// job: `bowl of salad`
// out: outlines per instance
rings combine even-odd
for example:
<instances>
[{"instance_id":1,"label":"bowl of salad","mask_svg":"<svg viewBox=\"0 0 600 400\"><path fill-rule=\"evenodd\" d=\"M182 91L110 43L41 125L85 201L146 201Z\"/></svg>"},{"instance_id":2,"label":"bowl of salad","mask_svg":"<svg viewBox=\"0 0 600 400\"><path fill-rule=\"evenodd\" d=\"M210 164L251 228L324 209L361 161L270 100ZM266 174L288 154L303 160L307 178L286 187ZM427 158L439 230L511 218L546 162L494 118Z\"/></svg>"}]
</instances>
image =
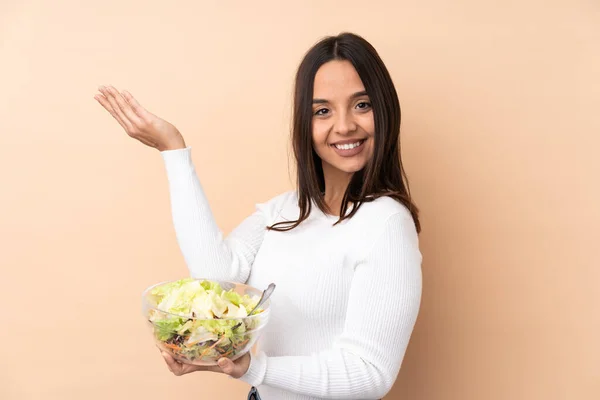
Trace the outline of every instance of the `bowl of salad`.
<instances>
[{"instance_id":1,"label":"bowl of salad","mask_svg":"<svg viewBox=\"0 0 600 400\"><path fill-rule=\"evenodd\" d=\"M270 300L266 300L252 315L248 315L259 302L262 291L247 285L233 282L191 278L158 283L146 289L143 293L143 313L156 343L160 349L167 352L180 362L203 366L216 365L221 356L235 360L250 351L268 322L270 309Z\"/></svg>"}]
</instances>

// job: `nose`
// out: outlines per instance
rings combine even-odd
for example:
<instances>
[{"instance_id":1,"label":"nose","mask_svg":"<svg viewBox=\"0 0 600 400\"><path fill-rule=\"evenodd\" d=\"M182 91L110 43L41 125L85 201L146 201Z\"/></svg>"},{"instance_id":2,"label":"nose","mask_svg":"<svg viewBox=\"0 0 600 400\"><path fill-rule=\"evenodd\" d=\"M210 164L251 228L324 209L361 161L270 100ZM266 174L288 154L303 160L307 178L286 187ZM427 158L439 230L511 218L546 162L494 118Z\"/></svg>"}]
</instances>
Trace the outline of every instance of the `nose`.
<instances>
[{"instance_id":1,"label":"nose","mask_svg":"<svg viewBox=\"0 0 600 400\"><path fill-rule=\"evenodd\" d=\"M356 124L351 113L343 111L337 114L337 117L334 122L334 131L341 135L346 135L355 131L356 129Z\"/></svg>"}]
</instances>

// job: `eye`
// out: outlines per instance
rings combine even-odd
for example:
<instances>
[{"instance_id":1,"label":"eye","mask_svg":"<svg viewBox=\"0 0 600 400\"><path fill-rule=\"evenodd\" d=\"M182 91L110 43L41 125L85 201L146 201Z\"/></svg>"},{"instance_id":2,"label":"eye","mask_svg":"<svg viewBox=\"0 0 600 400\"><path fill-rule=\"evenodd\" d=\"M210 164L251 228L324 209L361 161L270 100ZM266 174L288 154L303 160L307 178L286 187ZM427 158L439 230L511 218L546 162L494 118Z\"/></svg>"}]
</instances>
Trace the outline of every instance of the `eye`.
<instances>
[{"instance_id":1,"label":"eye","mask_svg":"<svg viewBox=\"0 0 600 400\"><path fill-rule=\"evenodd\" d=\"M369 109L371 107L371 103L364 101L359 103L356 106L356 108L364 110Z\"/></svg>"},{"instance_id":2,"label":"eye","mask_svg":"<svg viewBox=\"0 0 600 400\"><path fill-rule=\"evenodd\" d=\"M327 115L329 112L330 111L326 108L322 108L318 110L315 113L315 115L321 115L319 116Z\"/></svg>"}]
</instances>

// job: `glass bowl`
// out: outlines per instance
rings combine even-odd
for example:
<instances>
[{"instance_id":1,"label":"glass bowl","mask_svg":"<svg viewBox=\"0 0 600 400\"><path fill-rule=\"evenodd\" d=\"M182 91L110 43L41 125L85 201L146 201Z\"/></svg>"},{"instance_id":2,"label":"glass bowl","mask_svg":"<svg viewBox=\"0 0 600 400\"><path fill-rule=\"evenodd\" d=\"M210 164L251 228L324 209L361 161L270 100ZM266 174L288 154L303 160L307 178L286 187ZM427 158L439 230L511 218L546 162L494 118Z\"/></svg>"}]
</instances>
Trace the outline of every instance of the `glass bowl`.
<instances>
[{"instance_id":1,"label":"glass bowl","mask_svg":"<svg viewBox=\"0 0 600 400\"><path fill-rule=\"evenodd\" d=\"M162 282L151 286L142 293L143 313L157 346L182 363L204 366L216 365L221 356L235 360L247 353L256 342L269 319L270 309L270 300L266 301L252 316L246 316L259 301L262 290L241 283L204 279L187 278L180 280ZM180 289L184 282L186 290Z\"/></svg>"}]
</instances>

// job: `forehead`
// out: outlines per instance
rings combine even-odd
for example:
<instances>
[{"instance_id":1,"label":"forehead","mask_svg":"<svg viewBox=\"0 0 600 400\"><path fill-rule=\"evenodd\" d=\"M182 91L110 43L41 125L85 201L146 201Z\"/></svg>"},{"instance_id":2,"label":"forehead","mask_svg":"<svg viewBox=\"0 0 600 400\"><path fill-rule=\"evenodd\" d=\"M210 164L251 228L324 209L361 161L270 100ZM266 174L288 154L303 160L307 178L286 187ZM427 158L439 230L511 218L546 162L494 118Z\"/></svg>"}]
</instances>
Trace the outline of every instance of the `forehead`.
<instances>
[{"instance_id":1,"label":"forehead","mask_svg":"<svg viewBox=\"0 0 600 400\"><path fill-rule=\"evenodd\" d=\"M354 93L366 90L358 74L353 66L349 61L343 60L333 60L322 65L317 72L315 76L313 97L318 98L332 98L342 96L348 96Z\"/></svg>"}]
</instances>

